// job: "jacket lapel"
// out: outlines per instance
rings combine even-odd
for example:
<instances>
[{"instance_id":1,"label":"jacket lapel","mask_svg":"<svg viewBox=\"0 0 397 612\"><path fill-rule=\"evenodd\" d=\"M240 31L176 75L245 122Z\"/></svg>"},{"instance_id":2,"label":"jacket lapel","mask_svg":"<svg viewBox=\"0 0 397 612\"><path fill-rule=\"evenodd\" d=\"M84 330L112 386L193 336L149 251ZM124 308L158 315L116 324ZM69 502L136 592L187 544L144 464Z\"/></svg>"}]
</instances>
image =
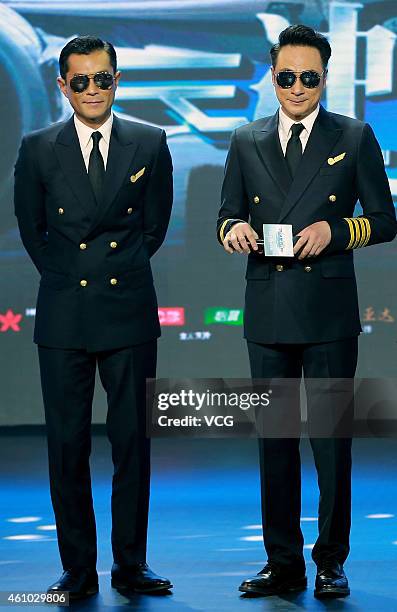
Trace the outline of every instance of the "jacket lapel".
<instances>
[{"instance_id":1,"label":"jacket lapel","mask_svg":"<svg viewBox=\"0 0 397 612\"><path fill-rule=\"evenodd\" d=\"M279 224L290 212L316 175L323 164L329 155L342 133L341 128L336 128L330 116L321 105L320 111L311 131L303 156L279 216L278 220Z\"/></svg>"},{"instance_id":2,"label":"jacket lapel","mask_svg":"<svg viewBox=\"0 0 397 612\"><path fill-rule=\"evenodd\" d=\"M89 215L91 217L95 214L96 204L94 196L87 172L74 123L73 116L64 126L59 133L54 143L54 150L66 179L75 196Z\"/></svg>"},{"instance_id":3,"label":"jacket lapel","mask_svg":"<svg viewBox=\"0 0 397 612\"><path fill-rule=\"evenodd\" d=\"M139 145L136 140L134 141L131 135L132 130L128 123L126 128L123 124L116 116L114 116L109 148L105 178L102 202L97 211L90 232L98 226L112 204L120 189L131 165L133 159L138 149Z\"/></svg>"},{"instance_id":4,"label":"jacket lapel","mask_svg":"<svg viewBox=\"0 0 397 612\"><path fill-rule=\"evenodd\" d=\"M290 188L292 180L281 146L278 133L278 111L274 116L269 119L261 129L257 129L253 131L254 139L258 153L263 163L279 188L286 197Z\"/></svg>"}]
</instances>

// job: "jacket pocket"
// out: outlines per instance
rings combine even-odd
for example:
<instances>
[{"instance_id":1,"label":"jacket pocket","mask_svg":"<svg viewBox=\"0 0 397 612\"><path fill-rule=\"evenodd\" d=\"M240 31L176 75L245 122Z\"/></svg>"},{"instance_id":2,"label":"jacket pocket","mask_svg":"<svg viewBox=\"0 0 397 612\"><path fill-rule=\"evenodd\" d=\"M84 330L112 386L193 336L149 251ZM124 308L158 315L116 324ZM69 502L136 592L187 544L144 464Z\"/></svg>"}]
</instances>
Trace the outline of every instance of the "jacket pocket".
<instances>
[{"instance_id":1,"label":"jacket pocket","mask_svg":"<svg viewBox=\"0 0 397 612\"><path fill-rule=\"evenodd\" d=\"M324 175L329 176L333 175L335 176L339 176L343 171L347 169L346 165L338 168L331 166L326 166L322 167L319 171L319 175L323 176Z\"/></svg>"},{"instance_id":2,"label":"jacket pocket","mask_svg":"<svg viewBox=\"0 0 397 612\"><path fill-rule=\"evenodd\" d=\"M147 285L153 284L153 278L150 266L147 266L135 269L130 269L119 272L120 273L115 272L114 275L117 279L117 284L115 288L120 290L127 289L132 289L134 290L142 286Z\"/></svg>"},{"instance_id":3,"label":"jacket pocket","mask_svg":"<svg viewBox=\"0 0 397 612\"><path fill-rule=\"evenodd\" d=\"M256 258L248 259L246 274L245 276L246 280L254 281L261 280L268 280L270 276L270 264L267 262Z\"/></svg>"},{"instance_id":4,"label":"jacket pocket","mask_svg":"<svg viewBox=\"0 0 397 612\"><path fill-rule=\"evenodd\" d=\"M353 260L349 258L350 259L346 261L336 260L335 261L329 260L325 260L321 262L321 273L322 277L327 278L354 278L355 274Z\"/></svg>"},{"instance_id":5,"label":"jacket pocket","mask_svg":"<svg viewBox=\"0 0 397 612\"><path fill-rule=\"evenodd\" d=\"M52 289L59 290L65 289L70 287L77 282L62 273L58 273L50 270L43 270L41 277L40 286L47 287Z\"/></svg>"}]
</instances>

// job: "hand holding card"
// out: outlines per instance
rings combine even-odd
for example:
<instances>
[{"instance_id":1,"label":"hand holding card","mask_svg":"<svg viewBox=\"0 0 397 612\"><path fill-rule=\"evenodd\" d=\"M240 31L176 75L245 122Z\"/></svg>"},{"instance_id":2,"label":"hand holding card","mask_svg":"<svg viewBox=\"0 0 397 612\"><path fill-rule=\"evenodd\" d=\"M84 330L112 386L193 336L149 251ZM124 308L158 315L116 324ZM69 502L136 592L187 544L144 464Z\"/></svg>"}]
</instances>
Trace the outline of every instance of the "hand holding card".
<instances>
[{"instance_id":1,"label":"hand holding card","mask_svg":"<svg viewBox=\"0 0 397 612\"><path fill-rule=\"evenodd\" d=\"M288 224L263 224L264 248L264 254L268 257L294 257L293 246L292 225Z\"/></svg>"}]
</instances>

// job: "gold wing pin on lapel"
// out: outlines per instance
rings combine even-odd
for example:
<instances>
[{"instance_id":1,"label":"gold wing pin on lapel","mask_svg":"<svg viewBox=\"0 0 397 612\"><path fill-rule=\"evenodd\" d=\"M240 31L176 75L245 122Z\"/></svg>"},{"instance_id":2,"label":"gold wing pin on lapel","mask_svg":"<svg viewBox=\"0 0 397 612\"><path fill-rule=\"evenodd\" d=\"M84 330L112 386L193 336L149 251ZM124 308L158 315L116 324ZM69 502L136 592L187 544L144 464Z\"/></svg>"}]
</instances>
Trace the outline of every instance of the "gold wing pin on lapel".
<instances>
[{"instance_id":1,"label":"gold wing pin on lapel","mask_svg":"<svg viewBox=\"0 0 397 612\"><path fill-rule=\"evenodd\" d=\"M134 183L141 177L142 177L145 172L145 167L143 167L143 168L136 173L137 174L133 174L130 176L130 180L133 184Z\"/></svg>"},{"instance_id":2,"label":"gold wing pin on lapel","mask_svg":"<svg viewBox=\"0 0 397 612\"><path fill-rule=\"evenodd\" d=\"M328 158L328 163L329 165L333 165L342 160L343 160L346 154L346 152L344 152L334 157L332 157Z\"/></svg>"}]
</instances>

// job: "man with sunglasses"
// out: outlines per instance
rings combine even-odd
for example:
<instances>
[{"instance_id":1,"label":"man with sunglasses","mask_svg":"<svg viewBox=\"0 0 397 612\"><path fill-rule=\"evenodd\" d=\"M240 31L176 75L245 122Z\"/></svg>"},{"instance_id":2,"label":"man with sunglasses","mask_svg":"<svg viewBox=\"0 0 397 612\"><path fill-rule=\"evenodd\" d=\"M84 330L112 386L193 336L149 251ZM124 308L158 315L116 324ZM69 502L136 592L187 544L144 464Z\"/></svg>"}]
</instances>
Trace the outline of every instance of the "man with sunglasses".
<instances>
[{"instance_id":1,"label":"man with sunglasses","mask_svg":"<svg viewBox=\"0 0 397 612\"><path fill-rule=\"evenodd\" d=\"M316 423L332 418L332 397L328 393L316 395L312 379L353 379L357 361L357 339L361 330L352 249L392 240L397 232L395 212L380 148L369 125L357 120L327 112L319 103L325 87L331 48L325 37L302 24L285 29L271 50L272 78L280 108L274 116L255 121L236 130L231 139L222 192L222 202L217 225L218 238L227 253L244 253L248 255L245 312L245 330L253 379L290 378L299 382L303 371L306 389L309 433L317 471L320 493L318 525L319 533L311 555L317 566L315 594L319 598L347 596L350 592L343 565L348 555L351 514L351 403L346 413L347 425L339 435L316 436ZM263 438L259 439L263 530L268 562L258 575L243 581L240 592L268 595L303 589L307 586L300 519L301 503L299 431L295 438ZM286 257L264 257L256 242L271 230L271 223L290 231L291 252ZM363 216L352 217L357 200L362 204ZM299 386L290 414L299 409Z\"/></svg>"},{"instance_id":2,"label":"man with sunglasses","mask_svg":"<svg viewBox=\"0 0 397 612\"><path fill-rule=\"evenodd\" d=\"M172 587L170 581L153 573L146 563L146 553L150 468L150 446L145 434L145 379L155 377L157 340L160 330L150 259L163 243L170 218L173 188L171 159L164 130L119 118L111 114L115 93L120 80L115 49L111 44L90 36L72 39L61 51L59 87L75 112L70 119L29 135L23 139L15 169L15 209L23 243L41 276L37 307L34 339L38 348L48 441L51 496L56 520L59 550L64 571L60 579L49 587L49 592L67 591L73 600L98 593L96 529L91 490L89 460L91 445L90 426L96 367L107 395L108 409L106 425L111 446L114 471L112 486L112 546L114 561L111 574L112 587L141 593L166 592Z\"/></svg>"}]
</instances>

